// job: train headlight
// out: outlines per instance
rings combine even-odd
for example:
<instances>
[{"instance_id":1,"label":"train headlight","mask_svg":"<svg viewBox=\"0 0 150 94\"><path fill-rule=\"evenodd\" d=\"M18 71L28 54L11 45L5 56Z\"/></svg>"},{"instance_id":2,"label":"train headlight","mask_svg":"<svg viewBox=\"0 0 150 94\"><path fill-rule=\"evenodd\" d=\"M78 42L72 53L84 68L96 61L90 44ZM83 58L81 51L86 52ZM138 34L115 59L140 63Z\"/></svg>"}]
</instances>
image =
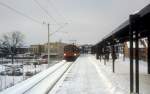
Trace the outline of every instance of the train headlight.
<instances>
[{"instance_id":1,"label":"train headlight","mask_svg":"<svg viewBox=\"0 0 150 94\"><path fill-rule=\"evenodd\" d=\"M75 52L74 56L78 55L76 54Z\"/></svg>"},{"instance_id":2,"label":"train headlight","mask_svg":"<svg viewBox=\"0 0 150 94\"><path fill-rule=\"evenodd\" d=\"M64 56L66 56L66 53L64 53Z\"/></svg>"}]
</instances>

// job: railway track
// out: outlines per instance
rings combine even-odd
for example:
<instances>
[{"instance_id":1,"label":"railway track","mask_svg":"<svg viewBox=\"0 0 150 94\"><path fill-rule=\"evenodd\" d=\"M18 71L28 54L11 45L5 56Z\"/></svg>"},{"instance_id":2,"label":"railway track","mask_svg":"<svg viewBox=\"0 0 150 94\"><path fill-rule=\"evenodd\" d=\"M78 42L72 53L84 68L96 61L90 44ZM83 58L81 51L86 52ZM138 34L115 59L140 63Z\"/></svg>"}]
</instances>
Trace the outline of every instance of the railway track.
<instances>
[{"instance_id":1,"label":"railway track","mask_svg":"<svg viewBox=\"0 0 150 94\"><path fill-rule=\"evenodd\" d=\"M51 90L59 80L69 68L72 64L72 62L63 62L59 63L42 72L22 82L10 88L9 88L2 92L0 94L49 94L47 93L51 91Z\"/></svg>"}]
</instances>

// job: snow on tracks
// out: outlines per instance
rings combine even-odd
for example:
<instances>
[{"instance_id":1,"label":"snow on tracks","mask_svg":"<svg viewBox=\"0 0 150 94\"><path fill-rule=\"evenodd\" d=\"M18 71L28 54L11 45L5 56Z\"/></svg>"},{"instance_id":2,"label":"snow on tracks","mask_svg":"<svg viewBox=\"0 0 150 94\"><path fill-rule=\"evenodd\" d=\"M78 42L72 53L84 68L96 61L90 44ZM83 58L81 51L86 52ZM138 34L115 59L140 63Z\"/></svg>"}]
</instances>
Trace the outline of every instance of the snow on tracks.
<instances>
[{"instance_id":1,"label":"snow on tracks","mask_svg":"<svg viewBox=\"0 0 150 94\"><path fill-rule=\"evenodd\" d=\"M68 68L71 64L72 63L61 61L63 62L58 63L44 71L39 73L39 74L36 75L18 84L17 84L14 86L5 90L2 92L0 94L45 94L45 92L48 92L50 88L54 87L53 86L61 76ZM39 92L35 93L33 92L37 91Z\"/></svg>"}]
</instances>

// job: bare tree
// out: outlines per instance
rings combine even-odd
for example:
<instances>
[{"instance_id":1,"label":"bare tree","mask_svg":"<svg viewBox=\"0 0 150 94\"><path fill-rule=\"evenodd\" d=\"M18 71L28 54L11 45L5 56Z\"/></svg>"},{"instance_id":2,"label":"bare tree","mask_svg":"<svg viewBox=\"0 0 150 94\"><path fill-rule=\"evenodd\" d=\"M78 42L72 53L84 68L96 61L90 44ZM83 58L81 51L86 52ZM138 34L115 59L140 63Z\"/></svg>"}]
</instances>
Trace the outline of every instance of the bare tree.
<instances>
[{"instance_id":1,"label":"bare tree","mask_svg":"<svg viewBox=\"0 0 150 94\"><path fill-rule=\"evenodd\" d=\"M12 65L14 62L14 57L17 53L17 48L19 48L23 46L23 41L24 37L22 33L18 31L14 31L14 32L7 33L2 35L2 36L0 40L0 50L2 54L3 52L3 55L8 56L6 55L11 55L12 61Z\"/></svg>"}]
</instances>

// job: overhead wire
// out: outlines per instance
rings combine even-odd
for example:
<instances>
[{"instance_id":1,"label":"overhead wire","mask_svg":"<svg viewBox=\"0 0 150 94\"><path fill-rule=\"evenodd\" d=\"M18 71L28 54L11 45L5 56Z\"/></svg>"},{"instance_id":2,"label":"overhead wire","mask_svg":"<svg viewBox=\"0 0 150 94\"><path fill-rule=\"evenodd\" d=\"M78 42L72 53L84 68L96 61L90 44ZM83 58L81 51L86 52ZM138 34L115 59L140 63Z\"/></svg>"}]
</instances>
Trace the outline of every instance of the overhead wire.
<instances>
[{"instance_id":1,"label":"overhead wire","mask_svg":"<svg viewBox=\"0 0 150 94\"><path fill-rule=\"evenodd\" d=\"M44 24L42 22L35 19L30 16L29 16L22 12L17 10L18 9L13 8L10 6L2 2L0 2L0 6L1 6L5 7L14 12L22 16L23 16L28 19L39 24Z\"/></svg>"},{"instance_id":2,"label":"overhead wire","mask_svg":"<svg viewBox=\"0 0 150 94\"><path fill-rule=\"evenodd\" d=\"M45 9L38 1L39 0L33 0L41 9L42 10L46 13L48 17L52 19L57 25L59 25L56 20L48 11L48 10Z\"/></svg>"},{"instance_id":3,"label":"overhead wire","mask_svg":"<svg viewBox=\"0 0 150 94\"><path fill-rule=\"evenodd\" d=\"M50 5L49 6L54 9L54 10L57 14L63 18L65 23L64 22L62 26L59 26L61 27L57 29L56 32L59 32L57 31L63 28L67 25L70 24L71 20L66 17L66 16L62 14L63 13L59 11L58 8L56 8L55 4L51 1L53 0L47 0ZM66 23L67 23L67 24L66 25ZM54 33L55 33L55 32L54 31Z\"/></svg>"},{"instance_id":4,"label":"overhead wire","mask_svg":"<svg viewBox=\"0 0 150 94\"><path fill-rule=\"evenodd\" d=\"M39 0L33 0L41 9L42 11L43 9L43 13L44 11L47 15L47 17L48 15L50 19L51 18L55 21L56 25L60 26L54 31L56 32L52 32L51 35L52 35L57 32L59 32L60 29L64 28L64 26L65 26L69 23L62 23L64 24L57 23L56 19L48 12L49 11L45 9L40 3L40 2L37 1ZM55 25L53 24L49 23L51 24L49 25Z\"/></svg>"},{"instance_id":5,"label":"overhead wire","mask_svg":"<svg viewBox=\"0 0 150 94\"><path fill-rule=\"evenodd\" d=\"M10 10L28 19L34 22L39 24L43 24L43 22L39 21L28 15L27 15L24 13L20 11L19 11L16 9L2 2L0 2L0 6L2 6L9 9ZM43 8L37 0L33 0L37 3L35 4L39 4L38 5L48 16L54 20L57 25L60 25L60 26L56 31L56 32L65 26L61 26L61 25L57 23L57 22L49 13L45 8ZM66 23L65 22L65 24L66 24Z\"/></svg>"},{"instance_id":6,"label":"overhead wire","mask_svg":"<svg viewBox=\"0 0 150 94\"><path fill-rule=\"evenodd\" d=\"M63 15L62 16L62 12L61 14L59 10L58 12L58 10L55 6L55 4L50 0L46 0L50 3L48 4L52 4L49 6L53 7L53 8L58 15L62 17L65 21L66 23L68 19Z\"/></svg>"},{"instance_id":7,"label":"overhead wire","mask_svg":"<svg viewBox=\"0 0 150 94\"><path fill-rule=\"evenodd\" d=\"M19 11L16 9L2 2L0 2L0 5L6 8L7 8L12 11L30 20L39 24L43 24L43 22L39 21L28 15L27 15L24 13L20 11ZM43 7L41 5L37 0L32 0L47 14L47 15L55 21L55 23L59 25L61 24L58 24L56 20L54 19L52 15L50 15L48 11ZM55 9L56 11L56 8ZM59 15L60 15L60 14L59 13ZM60 28L61 28L61 27L60 26Z\"/></svg>"},{"instance_id":8,"label":"overhead wire","mask_svg":"<svg viewBox=\"0 0 150 94\"><path fill-rule=\"evenodd\" d=\"M51 33L50 35L52 35L56 33L57 31L58 33L60 29L64 28L66 24L64 24L64 25L59 27L56 31Z\"/></svg>"}]
</instances>

